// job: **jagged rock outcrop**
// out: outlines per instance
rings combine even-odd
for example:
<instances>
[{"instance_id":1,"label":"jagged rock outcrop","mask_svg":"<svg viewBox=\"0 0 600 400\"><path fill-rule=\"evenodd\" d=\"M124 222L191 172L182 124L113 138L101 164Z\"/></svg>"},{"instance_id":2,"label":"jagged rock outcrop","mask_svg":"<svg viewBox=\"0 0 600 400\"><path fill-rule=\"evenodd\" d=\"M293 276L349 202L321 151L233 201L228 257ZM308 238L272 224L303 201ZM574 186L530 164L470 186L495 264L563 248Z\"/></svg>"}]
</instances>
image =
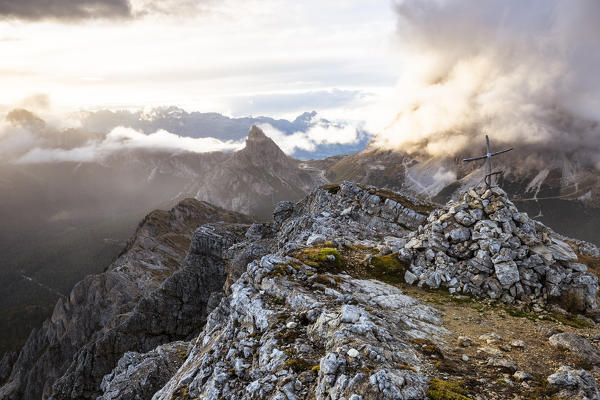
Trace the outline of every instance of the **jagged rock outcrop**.
<instances>
[{"instance_id":1,"label":"jagged rock outcrop","mask_svg":"<svg viewBox=\"0 0 600 400\"><path fill-rule=\"evenodd\" d=\"M188 198L169 211L156 211L146 217L122 254L104 273L87 277L75 286L66 300L59 300L50 319L45 322L42 328L32 333L20 353L7 382L0 390L0 399L35 399L46 398L55 390L60 398L95 398L104 375L112 370L115 363L125 351L148 351L160 344L183 338L200 329L206 317L212 293L221 293L225 273L215 274L208 263L198 262L194 248L186 257L195 227L210 221L250 222L249 218ZM218 294L213 303L218 303Z\"/></svg>"},{"instance_id":2,"label":"jagged rock outcrop","mask_svg":"<svg viewBox=\"0 0 600 400\"><path fill-rule=\"evenodd\" d=\"M275 208L275 220L280 222L277 236L279 247L305 245L308 241L312 244L329 240L340 245L360 242L369 247L381 246L380 239L387 235L391 237L402 237L422 224L434 207L431 203L426 203L415 198L372 187L361 186L348 182L337 185L333 185L314 191L292 208L288 202Z\"/></svg>"},{"instance_id":3,"label":"jagged rock outcrop","mask_svg":"<svg viewBox=\"0 0 600 400\"><path fill-rule=\"evenodd\" d=\"M190 250L183 263L182 268L176 271L170 276L156 289L146 294L127 315L120 316L119 324L96 334L93 342L80 349L64 374L53 384L52 399L83 398L96 398L99 385L103 378L113 367L121 355L127 351L147 352L160 344L180 339L189 339L193 334L197 334L205 322L208 314L219 302L225 281L225 264L221 255L222 251L232 245L247 227L218 224L209 224L200 228L195 232Z\"/></svg>"},{"instance_id":4,"label":"jagged rock outcrop","mask_svg":"<svg viewBox=\"0 0 600 400\"><path fill-rule=\"evenodd\" d=\"M405 276L406 281L431 288L446 287L453 293L458 292L500 300L506 303L512 303L516 301L546 303L553 301L560 303L566 309L579 312L595 310L597 306L598 279L580 262L573 246L589 254L597 254L597 248L591 244L570 245L569 241L543 225L529 218L526 213L520 213L501 188L478 187L463 194L460 201L452 202L430 214L425 225L411 235L401 254L402 258L411 261L411 265Z\"/></svg>"},{"instance_id":5,"label":"jagged rock outcrop","mask_svg":"<svg viewBox=\"0 0 600 400\"><path fill-rule=\"evenodd\" d=\"M552 346L571 351L578 358L586 364L592 366L596 366L600 365L600 351L585 338L579 335L571 333L559 333L552 335L549 339L549 341Z\"/></svg>"},{"instance_id":6,"label":"jagged rock outcrop","mask_svg":"<svg viewBox=\"0 0 600 400\"><path fill-rule=\"evenodd\" d=\"M0 360L0 384L3 384L7 380L10 375L13 366L17 358L17 354L14 352L6 352Z\"/></svg>"},{"instance_id":7,"label":"jagged rock outcrop","mask_svg":"<svg viewBox=\"0 0 600 400\"><path fill-rule=\"evenodd\" d=\"M270 255L250 264L248 270L232 287L232 293L213 313L185 363L173 378L154 398L168 400L186 392L189 396L209 399L230 398L243 399L266 398L384 398L423 399L427 391L427 380L419 371L423 365L410 339L437 337L444 333L436 310L404 294L397 288L374 281L353 279L346 275L328 275L320 279L328 281L328 287L318 286L317 270L306 265L294 265L298 262L290 257ZM411 365L400 370L397 365Z\"/></svg>"},{"instance_id":8,"label":"jagged rock outcrop","mask_svg":"<svg viewBox=\"0 0 600 400\"><path fill-rule=\"evenodd\" d=\"M568 366L562 366L553 374L547 378L549 384L559 390L555 398L570 400L600 400L600 395L596 382L593 376L588 372L582 369L577 370Z\"/></svg>"},{"instance_id":9,"label":"jagged rock outcrop","mask_svg":"<svg viewBox=\"0 0 600 400\"><path fill-rule=\"evenodd\" d=\"M231 287L231 294L214 310L185 363L167 385L153 399L197 397L210 399L299 398L344 398L359 399L378 398L423 399L427 392L427 378L419 372L426 364L419 351L421 345L441 337L447 332L440 325L440 314L432 308L404 294L396 287L372 280L356 279L344 273L325 273L318 265L309 266L295 257L313 246L328 245L339 248L346 246L378 247L379 238L407 234L407 226L415 227L425 220L429 204L395 194L344 182L340 185L317 190L298 204L282 203L275 210L276 241L271 253L249 264L246 271ZM319 260L335 270L336 250ZM255 226L253 230L264 232L266 227Z\"/></svg>"},{"instance_id":10,"label":"jagged rock outcrop","mask_svg":"<svg viewBox=\"0 0 600 400\"><path fill-rule=\"evenodd\" d=\"M100 388L103 394L96 400L129 400L148 399L168 381L169 377L173 375L181 365L187 356L189 343L180 341L164 344L145 354L133 352L128 352L123 355L114 370L103 378Z\"/></svg>"}]
</instances>

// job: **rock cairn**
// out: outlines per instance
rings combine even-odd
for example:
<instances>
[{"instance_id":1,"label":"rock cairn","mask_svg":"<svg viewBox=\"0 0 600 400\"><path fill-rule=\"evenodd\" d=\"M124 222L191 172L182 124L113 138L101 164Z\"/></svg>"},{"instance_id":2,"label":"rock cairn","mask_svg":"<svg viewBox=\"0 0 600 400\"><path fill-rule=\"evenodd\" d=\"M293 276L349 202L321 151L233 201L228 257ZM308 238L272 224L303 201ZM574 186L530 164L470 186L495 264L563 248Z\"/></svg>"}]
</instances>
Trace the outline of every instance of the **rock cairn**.
<instances>
[{"instance_id":1,"label":"rock cairn","mask_svg":"<svg viewBox=\"0 0 600 400\"><path fill-rule=\"evenodd\" d=\"M587 267L578 262L578 257L570 245L561 237L542 224L533 220L525 213L520 213L501 188L478 187L469 190L461 195L460 199L432 212L427 219L427 223L411 234L405 246L400 252L400 258L411 263L405 274L405 282L436 289L440 287L446 288L452 293L461 293L501 300L509 304L521 301L543 305L553 300L572 311L584 312L597 308L596 295L598 287L597 277L587 271Z\"/></svg>"}]
</instances>

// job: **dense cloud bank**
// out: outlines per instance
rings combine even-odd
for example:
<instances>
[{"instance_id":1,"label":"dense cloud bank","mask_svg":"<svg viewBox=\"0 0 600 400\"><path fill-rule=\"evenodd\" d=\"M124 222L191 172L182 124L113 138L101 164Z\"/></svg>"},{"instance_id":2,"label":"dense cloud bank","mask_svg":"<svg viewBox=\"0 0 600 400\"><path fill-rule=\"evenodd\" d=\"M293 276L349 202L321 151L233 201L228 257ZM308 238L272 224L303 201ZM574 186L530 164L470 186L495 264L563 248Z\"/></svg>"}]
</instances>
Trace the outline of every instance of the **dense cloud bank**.
<instances>
[{"instance_id":1,"label":"dense cloud bank","mask_svg":"<svg viewBox=\"0 0 600 400\"><path fill-rule=\"evenodd\" d=\"M542 149L557 149L564 154L578 153L580 159L597 165L600 146L600 55L597 50L600 46L600 3L594 0L561 1L557 0L488 0L472 1L450 0L407 0L396 3L398 37L407 54L406 66L398 84L401 95L396 119L386 131L379 135L376 142L378 146L431 155L450 155L467 150L480 141L485 132L497 142L529 144Z\"/></svg>"}]
</instances>

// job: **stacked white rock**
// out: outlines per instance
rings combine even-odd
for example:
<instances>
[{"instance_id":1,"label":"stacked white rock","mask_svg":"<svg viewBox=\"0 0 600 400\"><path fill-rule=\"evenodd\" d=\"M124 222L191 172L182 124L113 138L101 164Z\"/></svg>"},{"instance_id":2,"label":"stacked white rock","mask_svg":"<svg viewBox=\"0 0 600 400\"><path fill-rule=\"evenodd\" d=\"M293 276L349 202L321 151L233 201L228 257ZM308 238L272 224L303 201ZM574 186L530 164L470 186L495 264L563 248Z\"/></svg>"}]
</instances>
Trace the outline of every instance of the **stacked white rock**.
<instances>
[{"instance_id":1,"label":"stacked white rock","mask_svg":"<svg viewBox=\"0 0 600 400\"><path fill-rule=\"evenodd\" d=\"M411 234L407 243L398 256L411 264L405 275L406 282L435 289L445 287L452 293L461 293L497 299L509 304L519 301L542 304L555 300L573 311L581 312L597 308L596 296L599 280L582 264L578 263L578 256L564 238L538 222L533 220L525 213L519 212L503 190L497 187L476 187L460 195L460 199L432 212L427 219L427 223Z\"/></svg>"}]
</instances>

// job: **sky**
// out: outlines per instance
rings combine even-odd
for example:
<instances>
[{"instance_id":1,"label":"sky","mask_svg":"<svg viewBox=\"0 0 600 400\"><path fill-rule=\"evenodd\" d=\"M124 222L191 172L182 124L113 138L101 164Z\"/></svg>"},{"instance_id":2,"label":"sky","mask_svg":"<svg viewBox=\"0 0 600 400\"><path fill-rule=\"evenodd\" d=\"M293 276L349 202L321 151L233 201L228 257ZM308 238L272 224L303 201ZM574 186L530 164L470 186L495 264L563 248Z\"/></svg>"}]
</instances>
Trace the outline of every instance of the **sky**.
<instances>
[{"instance_id":1,"label":"sky","mask_svg":"<svg viewBox=\"0 0 600 400\"><path fill-rule=\"evenodd\" d=\"M178 106L190 111L217 112L230 116L265 116L292 119L302 112L316 110L321 118L347 122L355 127L353 140L358 141L358 126L376 135L373 146L425 156L449 156L481 150L473 147L487 132L498 145L514 143L562 152L600 170L600 0L107 0L0 0L0 114L18 106L51 116L63 111L107 109L149 109L160 106ZM293 143L272 131L279 144L290 149L312 137L329 143L331 136L347 142L347 131L295 135ZM239 147L240 143L196 146L185 142L183 148ZM160 134L151 143L162 143L172 139ZM142 139L134 132L126 137ZM121 130L112 136L123 138ZM0 140L5 129L0 124Z\"/></svg>"},{"instance_id":2,"label":"sky","mask_svg":"<svg viewBox=\"0 0 600 400\"><path fill-rule=\"evenodd\" d=\"M331 111L331 116L346 116L386 95L395 84L400 59L394 50L396 15L392 1L355 0L301 1L277 0L198 0L194 1L150 0L0 0L0 88L0 106L26 105L31 108L51 106L57 110L138 108L174 105L193 111L219 112L230 116L265 115L290 118L304 111Z\"/></svg>"}]
</instances>

